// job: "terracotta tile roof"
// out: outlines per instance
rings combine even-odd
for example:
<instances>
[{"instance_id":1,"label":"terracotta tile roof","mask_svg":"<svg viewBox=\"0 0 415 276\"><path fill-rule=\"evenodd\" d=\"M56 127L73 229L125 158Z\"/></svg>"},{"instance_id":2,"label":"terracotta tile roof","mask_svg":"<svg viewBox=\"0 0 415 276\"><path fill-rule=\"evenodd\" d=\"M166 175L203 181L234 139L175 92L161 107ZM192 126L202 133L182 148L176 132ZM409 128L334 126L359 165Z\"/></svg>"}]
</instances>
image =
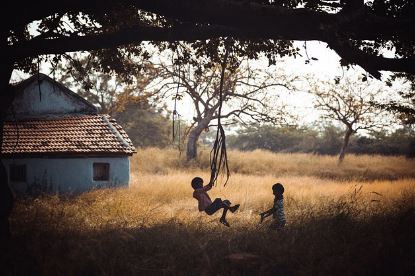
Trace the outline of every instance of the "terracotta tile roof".
<instances>
[{"instance_id":1,"label":"terracotta tile roof","mask_svg":"<svg viewBox=\"0 0 415 276\"><path fill-rule=\"evenodd\" d=\"M70 155L75 154L95 154L99 155L112 154L125 154L130 155L134 153L135 149L125 130L107 115L74 115L65 117L38 119L30 119L15 121L6 121L4 128L4 141L1 153L3 155L26 155L37 154L41 155L54 154L66 154Z\"/></svg>"}]
</instances>

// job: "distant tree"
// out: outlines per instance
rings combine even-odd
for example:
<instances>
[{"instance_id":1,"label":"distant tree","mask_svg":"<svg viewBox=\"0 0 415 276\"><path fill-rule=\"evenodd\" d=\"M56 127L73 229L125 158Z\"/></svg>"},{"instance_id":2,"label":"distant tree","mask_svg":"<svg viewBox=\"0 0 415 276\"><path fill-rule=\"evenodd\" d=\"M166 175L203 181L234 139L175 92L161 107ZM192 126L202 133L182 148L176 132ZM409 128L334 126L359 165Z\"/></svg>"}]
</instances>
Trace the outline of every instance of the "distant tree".
<instances>
[{"instance_id":1,"label":"distant tree","mask_svg":"<svg viewBox=\"0 0 415 276\"><path fill-rule=\"evenodd\" d=\"M314 127L291 127L269 126L251 126L238 130L236 134L229 135L227 140L229 147L241 150L247 150L264 149L276 152L299 152L314 153L332 155L338 154L338 149L342 146L344 134L343 128L330 124L321 126L317 129ZM404 127L396 130L391 133L383 131L373 131L368 135L362 135L356 134L351 137L348 148L348 152L358 154L404 155L408 157L415 157L415 133L410 127Z\"/></svg>"},{"instance_id":2,"label":"distant tree","mask_svg":"<svg viewBox=\"0 0 415 276\"><path fill-rule=\"evenodd\" d=\"M188 161L197 158L197 143L202 132L215 125L219 116L225 125L231 125L239 122L243 124L255 122L276 124L288 119L289 115L285 112L283 107L277 105L278 92L274 89L293 89L294 77L288 77L281 74L275 75L265 70L255 69L246 62L233 60L231 64L226 64L229 69L224 72L223 93L223 111L219 114L220 101L219 100L221 75L222 66L217 63L207 67L202 72L198 65L177 66L172 64L161 63L156 66L161 81L159 90L163 99L167 97L179 100L189 98L195 111L195 115L188 131L187 149L186 154Z\"/></svg>"},{"instance_id":3,"label":"distant tree","mask_svg":"<svg viewBox=\"0 0 415 276\"><path fill-rule=\"evenodd\" d=\"M367 81L357 80L353 81L346 77L340 80L312 83L310 87L310 91L315 97L314 107L323 111L323 118L336 121L342 124L345 128L343 141L339 155L339 163L343 162L351 136L360 130L373 130L382 128L386 124L383 120L385 115L384 111L377 108L370 103L374 101L376 95L381 93L381 89L370 86Z\"/></svg>"},{"instance_id":4,"label":"distant tree","mask_svg":"<svg viewBox=\"0 0 415 276\"><path fill-rule=\"evenodd\" d=\"M320 154L327 154L331 155L338 154L339 150L339 149L342 145L342 136L344 136L342 129L332 124L328 124L323 126L323 127L320 131L317 142L316 141L315 151L319 153Z\"/></svg>"},{"instance_id":5,"label":"distant tree","mask_svg":"<svg viewBox=\"0 0 415 276\"><path fill-rule=\"evenodd\" d=\"M275 152L306 152L324 154L338 154L338 149L341 145L341 129L332 125L324 126L318 130L311 127L285 126L278 126L266 125L258 126L249 126L238 131L236 135L229 136L228 141L230 147L245 150L266 149Z\"/></svg>"},{"instance_id":6,"label":"distant tree","mask_svg":"<svg viewBox=\"0 0 415 276\"><path fill-rule=\"evenodd\" d=\"M164 111L164 107L157 107L158 101L157 96L153 97L153 93L148 90L148 86L156 76L153 69L149 63L144 63L140 65L145 68L140 75L126 78L119 75L101 72L96 70L96 58L90 55L72 55L67 64L54 68L58 81L71 88L79 95L83 97L99 108L100 113L111 114L122 125L132 140L134 145L140 147L152 146L163 147L171 144L171 133L170 120L163 115Z\"/></svg>"},{"instance_id":7,"label":"distant tree","mask_svg":"<svg viewBox=\"0 0 415 276\"><path fill-rule=\"evenodd\" d=\"M228 142L230 147L242 150L247 150L264 149L276 152L312 152L314 149L318 133L312 129L306 128L301 128L294 126L284 126L262 125L252 125L238 131L237 134L229 137Z\"/></svg>"},{"instance_id":8,"label":"distant tree","mask_svg":"<svg viewBox=\"0 0 415 276\"><path fill-rule=\"evenodd\" d=\"M164 114L164 108L158 108L148 102L147 98L139 97L131 97L127 100L124 100L122 103L118 103L113 113L113 117L117 120L118 123L122 125L136 147L146 147L150 146L157 147L165 147L171 145L172 142L171 137L171 122Z\"/></svg>"},{"instance_id":9,"label":"distant tree","mask_svg":"<svg viewBox=\"0 0 415 276\"><path fill-rule=\"evenodd\" d=\"M78 94L86 99L97 107L101 113L112 114L120 105L120 101L133 99L138 96L147 99L149 98L149 94L145 87L151 82L153 76L150 64L143 62L140 67L146 67L146 70L141 70L142 73L138 75L130 75L127 77L99 70L97 70L97 57L90 55L73 55L67 58L68 62L55 68L51 67L52 71L56 76L58 81L71 88ZM132 74L137 71L136 69Z\"/></svg>"}]
</instances>

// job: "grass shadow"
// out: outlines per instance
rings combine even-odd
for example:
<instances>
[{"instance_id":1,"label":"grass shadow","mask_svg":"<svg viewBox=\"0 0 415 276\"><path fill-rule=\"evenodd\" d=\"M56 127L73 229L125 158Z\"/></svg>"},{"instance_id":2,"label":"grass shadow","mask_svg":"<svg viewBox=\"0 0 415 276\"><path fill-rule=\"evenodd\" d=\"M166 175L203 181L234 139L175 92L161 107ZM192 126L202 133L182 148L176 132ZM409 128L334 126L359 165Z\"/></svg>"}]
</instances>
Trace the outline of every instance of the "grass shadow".
<instances>
[{"instance_id":1,"label":"grass shadow","mask_svg":"<svg viewBox=\"0 0 415 276\"><path fill-rule=\"evenodd\" d=\"M59 228L56 224L43 224L30 227L15 224L13 241L2 243L0 254L2 263L0 273L4 275L58 275L94 275L98 274L115 275L210 275L377 275L381 274L406 275L412 274L415 268L415 210L411 208L404 208L396 213L380 215L359 221L346 214L339 214L331 217L313 218L308 221L289 225L281 232L268 231L265 227L237 227L228 229L220 226L209 228L200 225L184 224L174 220L149 227L135 228L124 228L108 227L103 229L78 231Z\"/></svg>"}]
</instances>

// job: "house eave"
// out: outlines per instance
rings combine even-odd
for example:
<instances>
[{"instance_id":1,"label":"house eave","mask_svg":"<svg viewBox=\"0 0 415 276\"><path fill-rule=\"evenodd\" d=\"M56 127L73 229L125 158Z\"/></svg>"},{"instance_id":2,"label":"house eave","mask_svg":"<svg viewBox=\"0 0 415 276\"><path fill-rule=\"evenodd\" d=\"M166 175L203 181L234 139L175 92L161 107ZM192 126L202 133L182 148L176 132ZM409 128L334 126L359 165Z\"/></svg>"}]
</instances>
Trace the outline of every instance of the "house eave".
<instances>
[{"instance_id":1,"label":"house eave","mask_svg":"<svg viewBox=\"0 0 415 276\"><path fill-rule=\"evenodd\" d=\"M132 156L135 152L129 153L124 153L102 152L80 153L64 152L60 152L58 153L10 153L0 154L0 159L12 159L35 158L41 158L50 159L57 158L61 159L70 158L94 158L117 157L128 157Z\"/></svg>"}]
</instances>

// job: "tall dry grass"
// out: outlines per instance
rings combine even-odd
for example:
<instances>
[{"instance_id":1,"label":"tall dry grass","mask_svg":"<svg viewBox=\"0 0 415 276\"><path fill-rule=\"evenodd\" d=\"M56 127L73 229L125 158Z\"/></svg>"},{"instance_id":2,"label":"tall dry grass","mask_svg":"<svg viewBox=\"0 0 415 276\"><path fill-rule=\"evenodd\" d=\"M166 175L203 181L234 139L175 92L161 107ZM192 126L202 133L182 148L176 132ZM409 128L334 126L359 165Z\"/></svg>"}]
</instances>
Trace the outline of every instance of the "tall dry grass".
<instances>
[{"instance_id":1,"label":"tall dry grass","mask_svg":"<svg viewBox=\"0 0 415 276\"><path fill-rule=\"evenodd\" d=\"M12 217L13 241L0 249L0 261L4 261L0 274L91 275L255 275L376 275L385 273L403 275L413 272L415 260L415 179L410 177L413 161L398 157L349 156L342 168L337 167L335 157L297 154L274 154L262 151L246 153L231 151L232 176L227 186L219 185L210 191L212 197L222 197L241 204L240 211L227 217L232 227L227 228L218 223L219 213L211 217L197 211L197 202L192 197L190 182L195 175L208 179L207 152L203 152L199 161L189 165L172 150L145 149L133 157L132 168L133 172L130 188L96 190L76 196L45 196L18 201ZM283 232L273 232L268 229L270 220L260 225L258 213L272 205L271 185L278 181L285 185L285 207L287 226ZM370 169L371 177L363 178L361 171ZM330 171L332 176L325 175L320 171Z\"/></svg>"},{"instance_id":2,"label":"tall dry grass","mask_svg":"<svg viewBox=\"0 0 415 276\"><path fill-rule=\"evenodd\" d=\"M402 156L358 155L348 154L343 163L339 166L337 162L337 156L322 155L299 153L273 153L268 151L260 150L245 152L234 150L229 150L229 164L232 172L236 173L252 175L267 175L271 174L277 176L291 175L306 176L315 176L320 178L370 180L371 179L393 179L415 177L415 159L408 159ZM144 173L165 174L171 171L183 170L190 171L198 170L202 169L209 170L209 150L202 149L197 160L189 163L185 159L185 153L180 154L177 150L170 149L146 148L138 150L137 154L132 157L131 164L134 169Z\"/></svg>"}]
</instances>

